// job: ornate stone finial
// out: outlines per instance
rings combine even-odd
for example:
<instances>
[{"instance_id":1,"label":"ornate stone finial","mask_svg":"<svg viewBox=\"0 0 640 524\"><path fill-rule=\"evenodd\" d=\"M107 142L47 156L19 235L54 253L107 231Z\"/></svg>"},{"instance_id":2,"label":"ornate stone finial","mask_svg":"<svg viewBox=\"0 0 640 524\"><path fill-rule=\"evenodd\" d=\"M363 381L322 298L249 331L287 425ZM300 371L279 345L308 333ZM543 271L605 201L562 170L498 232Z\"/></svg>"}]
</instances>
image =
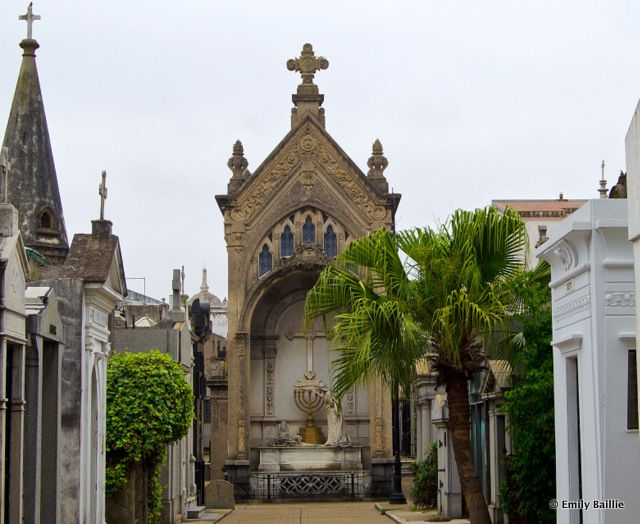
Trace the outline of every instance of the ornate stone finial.
<instances>
[{"instance_id":1,"label":"ornate stone finial","mask_svg":"<svg viewBox=\"0 0 640 524\"><path fill-rule=\"evenodd\" d=\"M8 151L8 147L2 147L0 153L0 203L8 203L8 174L9 168Z\"/></svg>"},{"instance_id":2,"label":"ornate stone finial","mask_svg":"<svg viewBox=\"0 0 640 524\"><path fill-rule=\"evenodd\" d=\"M607 187L607 182L604 175L605 163L604 159L603 158L601 165L601 179L599 183L600 187L599 187L598 191L600 195L600 199L606 199L608 190Z\"/></svg>"},{"instance_id":3,"label":"ornate stone finial","mask_svg":"<svg viewBox=\"0 0 640 524\"><path fill-rule=\"evenodd\" d=\"M100 202L101 200L100 209L100 221L104 220L104 209L105 201L107 198L107 193L108 193L106 185L106 171L102 171L102 180L98 192L100 196Z\"/></svg>"},{"instance_id":4,"label":"ornate stone finial","mask_svg":"<svg viewBox=\"0 0 640 524\"><path fill-rule=\"evenodd\" d=\"M250 175L248 169L248 162L244 155L244 149L240 140L237 140L233 146L233 151L232 155L229 159L227 165L232 172L232 176L228 186L228 193L235 193Z\"/></svg>"},{"instance_id":5,"label":"ornate stone finial","mask_svg":"<svg viewBox=\"0 0 640 524\"><path fill-rule=\"evenodd\" d=\"M301 72L302 84L313 84L313 79L316 72L320 70L324 70L328 68L329 64L328 60L321 56L315 57L312 44L306 43L303 46L300 58L290 59L287 62L287 69L291 71Z\"/></svg>"},{"instance_id":6,"label":"ornate stone finial","mask_svg":"<svg viewBox=\"0 0 640 524\"><path fill-rule=\"evenodd\" d=\"M234 178L240 177L244 177L248 166L248 162L244 156L244 151L243 146L240 140L237 140L233 147L233 153L228 162L228 166L231 170Z\"/></svg>"},{"instance_id":7,"label":"ornate stone finial","mask_svg":"<svg viewBox=\"0 0 640 524\"><path fill-rule=\"evenodd\" d=\"M323 69L327 69L329 65L328 60L321 56L315 57L312 44L306 43L303 47L300 58L291 59L287 61L287 70L294 71L301 73L302 81L297 88L297 93L293 95L292 99L296 107L292 108L292 128L296 126L305 115L310 114L324 127L325 123L324 114L324 109L320 107L324 99L324 95L320 94L318 87L313 81L316 72Z\"/></svg>"},{"instance_id":8,"label":"ornate stone finial","mask_svg":"<svg viewBox=\"0 0 640 524\"><path fill-rule=\"evenodd\" d=\"M369 168L368 177L375 183L378 188L384 192L388 192L388 184L384 176L384 171L388 165L388 161L383 152L383 148L379 139L376 139L372 147L372 154L367 163Z\"/></svg>"},{"instance_id":9,"label":"ornate stone finial","mask_svg":"<svg viewBox=\"0 0 640 524\"><path fill-rule=\"evenodd\" d=\"M41 20L41 15L34 15L32 9L32 1L28 7L27 14L19 16L19 20L23 20L27 22L27 39L29 40L33 39L32 36L32 32L33 22L36 21Z\"/></svg>"}]
</instances>

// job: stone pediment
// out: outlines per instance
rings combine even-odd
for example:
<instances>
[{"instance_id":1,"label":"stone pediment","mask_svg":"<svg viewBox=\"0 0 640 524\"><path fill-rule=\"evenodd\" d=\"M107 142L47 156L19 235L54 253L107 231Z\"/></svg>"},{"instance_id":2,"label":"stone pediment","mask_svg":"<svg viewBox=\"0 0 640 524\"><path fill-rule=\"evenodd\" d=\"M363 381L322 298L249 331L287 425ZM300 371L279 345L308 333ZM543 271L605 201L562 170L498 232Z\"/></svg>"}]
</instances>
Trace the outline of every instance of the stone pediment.
<instances>
[{"instance_id":1,"label":"stone pediment","mask_svg":"<svg viewBox=\"0 0 640 524\"><path fill-rule=\"evenodd\" d=\"M0 237L0 260L5 261L4 281L3 285L4 293L4 304L5 308L24 315L24 295L26 276L28 273L28 266L23 242L21 236L18 234L10 237Z\"/></svg>"},{"instance_id":2,"label":"stone pediment","mask_svg":"<svg viewBox=\"0 0 640 524\"><path fill-rule=\"evenodd\" d=\"M126 285L126 280L124 274L124 269L119 244L114 254L109 271L108 277L105 284L119 295L126 296L127 292Z\"/></svg>"},{"instance_id":3,"label":"stone pediment","mask_svg":"<svg viewBox=\"0 0 640 524\"><path fill-rule=\"evenodd\" d=\"M355 211L368 223L384 221L387 217L386 195L380 192L375 186L313 117L307 115L278 145L274 150L240 188L237 193L218 199L222 208L230 209L231 220L245 222L247 226L256 221L265 207L273 205L274 199L279 197L294 200L285 193L292 188L292 178L299 179L303 189L301 204L305 204L305 196L309 198L317 181L322 180L326 187L333 187L333 196L342 193L344 201L349 203L351 214Z\"/></svg>"},{"instance_id":4,"label":"stone pediment","mask_svg":"<svg viewBox=\"0 0 640 524\"><path fill-rule=\"evenodd\" d=\"M63 268L65 277L80 278L88 283L104 285L120 295L126 295L126 283L119 240L117 236L111 235L105 237L87 234L75 234L69 254Z\"/></svg>"}]
</instances>

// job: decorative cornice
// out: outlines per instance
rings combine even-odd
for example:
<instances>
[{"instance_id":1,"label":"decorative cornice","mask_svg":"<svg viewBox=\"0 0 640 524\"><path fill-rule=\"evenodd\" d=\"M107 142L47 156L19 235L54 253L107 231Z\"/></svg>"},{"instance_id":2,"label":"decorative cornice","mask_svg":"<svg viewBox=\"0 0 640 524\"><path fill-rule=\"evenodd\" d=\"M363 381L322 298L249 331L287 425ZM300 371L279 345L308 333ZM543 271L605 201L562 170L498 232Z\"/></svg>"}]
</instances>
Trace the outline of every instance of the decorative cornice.
<instances>
[{"instance_id":1,"label":"decorative cornice","mask_svg":"<svg viewBox=\"0 0 640 524\"><path fill-rule=\"evenodd\" d=\"M554 320L559 321L571 316L590 309L591 303L591 296L588 294L577 299L555 308L553 311Z\"/></svg>"}]
</instances>

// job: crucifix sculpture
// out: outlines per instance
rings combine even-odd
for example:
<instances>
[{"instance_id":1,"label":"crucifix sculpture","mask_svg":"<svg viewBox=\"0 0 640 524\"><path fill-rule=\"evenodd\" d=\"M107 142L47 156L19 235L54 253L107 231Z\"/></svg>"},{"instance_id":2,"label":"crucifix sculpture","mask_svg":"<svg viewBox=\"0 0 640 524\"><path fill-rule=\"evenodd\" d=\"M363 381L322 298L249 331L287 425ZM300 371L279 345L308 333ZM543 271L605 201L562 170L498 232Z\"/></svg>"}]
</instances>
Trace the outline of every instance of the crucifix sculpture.
<instances>
[{"instance_id":1,"label":"crucifix sculpture","mask_svg":"<svg viewBox=\"0 0 640 524\"><path fill-rule=\"evenodd\" d=\"M19 20L25 20L27 23L27 39L32 39L32 32L33 22L36 21L41 20L41 15L34 15L32 9L32 1L28 7L27 14L19 16Z\"/></svg>"},{"instance_id":2,"label":"crucifix sculpture","mask_svg":"<svg viewBox=\"0 0 640 524\"><path fill-rule=\"evenodd\" d=\"M295 338L304 339L306 344L306 352L307 368L304 374L306 379L311 380L315 378L316 374L313 368L313 345L316 337L320 337L324 338L326 336L325 331L319 331L311 329L305 332L301 331L289 331L285 333L285 337L289 340L293 340Z\"/></svg>"},{"instance_id":3,"label":"crucifix sculpture","mask_svg":"<svg viewBox=\"0 0 640 524\"><path fill-rule=\"evenodd\" d=\"M99 187L99 193L101 202L100 213L100 221L104 220L104 207L105 201L107 197L106 176L106 171L102 171L102 181Z\"/></svg>"},{"instance_id":4,"label":"crucifix sculpture","mask_svg":"<svg viewBox=\"0 0 640 524\"><path fill-rule=\"evenodd\" d=\"M313 84L313 79L316 72L320 70L325 70L328 68L329 64L328 60L321 56L315 57L312 44L306 43L303 47L300 58L290 59L287 62L287 70L300 72L304 84Z\"/></svg>"},{"instance_id":5,"label":"crucifix sculpture","mask_svg":"<svg viewBox=\"0 0 640 524\"><path fill-rule=\"evenodd\" d=\"M290 340L297 338L305 338L306 342L307 364L303 379L297 380L293 387L294 401L297 407L306 414L306 425L299 428L299 433L303 442L313 444L322 444L325 440L319 427L316 426L313 420L313 415L324 406L327 387L322 380L318 379L313 368L313 342L316 337L325 337L324 331L316 331L311 329L306 332L286 332L285 337Z\"/></svg>"}]
</instances>

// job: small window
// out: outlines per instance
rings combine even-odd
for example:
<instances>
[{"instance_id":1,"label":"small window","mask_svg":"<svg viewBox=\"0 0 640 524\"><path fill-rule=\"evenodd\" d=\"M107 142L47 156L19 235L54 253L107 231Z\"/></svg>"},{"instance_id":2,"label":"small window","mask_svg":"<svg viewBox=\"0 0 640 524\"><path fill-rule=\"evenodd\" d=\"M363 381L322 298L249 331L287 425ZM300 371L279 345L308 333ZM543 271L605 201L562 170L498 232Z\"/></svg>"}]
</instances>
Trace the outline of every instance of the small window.
<instances>
[{"instance_id":1,"label":"small window","mask_svg":"<svg viewBox=\"0 0 640 524\"><path fill-rule=\"evenodd\" d=\"M41 212L39 219L39 228L46 229L53 229L54 226L51 211L46 209Z\"/></svg>"},{"instance_id":2,"label":"small window","mask_svg":"<svg viewBox=\"0 0 640 524\"><path fill-rule=\"evenodd\" d=\"M627 429L632 430L639 430L638 407L637 367L636 350L628 350L628 378L627 401Z\"/></svg>"},{"instance_id":3,"label":"small window","mask_svg":"<svg viewBox=\"0 0 640 524\"><path fill-rule=\"evenodd\" d=\"M315 226L312 220L311 216L307 216L302 228L303 232L303 243L307 244L314 243L316 239L315 236Z\"/></svg>"},{"instance_id":4,"label":"small window","mask_svg":"<svg viewBox=\"0 0 640 524\"><path fill-rule=\"evenodd\" d=\"M261 252L259 255L259 275L260 277L268 273L272 270L272 255L268 248L267 244L264 244Z\"/></svg>"},{"instance_id":5,"label":"small window","mask_svg":"<svg viewBox=\"0 0 640 524\"><path fill-rule=\"evenodd\" d=\"M324 236L324 249L326 256L334 257L337 256L337 237L334 231L332 226L330 225L327 229Z\"/></svg>"},{"instance_id":6,"label":"small window","mask_svg":"<svg viewBox=\"0 0 640 524\"><path fill-rule=\"evenodd\" d=\"M294 253L294 239L293 234L289 226L286 226L281 236L280 241L280 247L281 257L291 257Z\"/></svg>"}]
</instances>

